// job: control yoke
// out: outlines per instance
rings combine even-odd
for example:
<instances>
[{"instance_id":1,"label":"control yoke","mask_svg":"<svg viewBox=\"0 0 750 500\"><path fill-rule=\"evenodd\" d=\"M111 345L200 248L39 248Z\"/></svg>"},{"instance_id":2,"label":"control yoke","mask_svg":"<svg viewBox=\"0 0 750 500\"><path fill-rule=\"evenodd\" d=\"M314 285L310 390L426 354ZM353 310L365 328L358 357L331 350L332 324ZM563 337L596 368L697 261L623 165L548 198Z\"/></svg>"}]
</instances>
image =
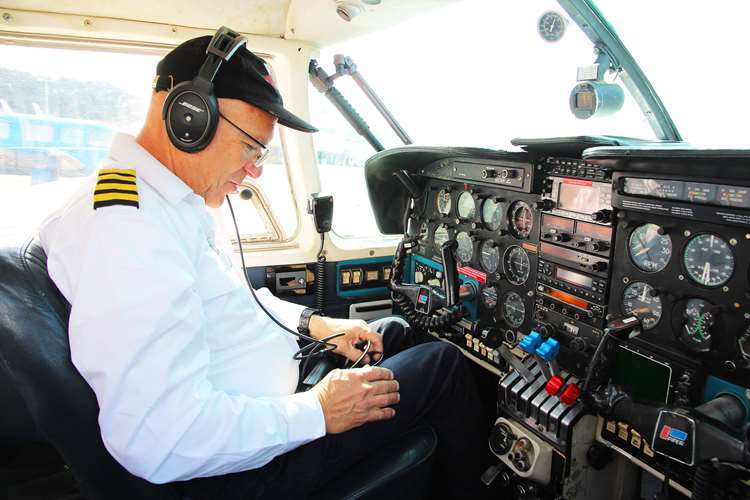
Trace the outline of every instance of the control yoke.
<instances>
[{"instance_id":1,"label":"control yoke","mask_svg":"<svg viewBox=\"0 0 750 500\"><path fill-rule=\"evenodd\" d=\"M591 395L590 402L592 407L605 417L628 422L644 436L651 436L653 450L674 460L690 465L696 465L710 461L726 462L750 467L750 436L746 430L745 436L736 436L732 429L740 428L745 417L745 409L736 397L724 394L698 407L691 409L668 406L656 406L633 402L628 394L612 384L608 384Z\"/></svg>"}]
</instances>

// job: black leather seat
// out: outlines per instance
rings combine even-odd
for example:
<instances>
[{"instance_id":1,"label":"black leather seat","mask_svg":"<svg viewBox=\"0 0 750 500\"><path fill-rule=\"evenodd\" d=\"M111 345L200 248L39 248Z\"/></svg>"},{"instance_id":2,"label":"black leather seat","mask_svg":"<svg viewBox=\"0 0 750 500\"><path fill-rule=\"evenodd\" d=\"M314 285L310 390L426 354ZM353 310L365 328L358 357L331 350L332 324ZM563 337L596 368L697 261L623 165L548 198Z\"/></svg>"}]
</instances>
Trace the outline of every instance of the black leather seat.
<instances>
[{"instance_id":1,"label":"black leather seat","mask_svg":"<svg viewBox=\"0 0 750 500\"><path fill-rule=\"evenodd\" d=\"M156 485L131 475L112 458L103 446L97 421L98 409L95 395L71 363L67 333L69 305L47 275L45 254L39 243L33 240L23 245L0 250L0 409L0 446L22 442L42 441L52 445L71 469L78 482L81 494L88 499L176 499L180 496L172 485ZM367 458L342 477L314 495L314 499L373 498L386 494L390 498L423 498L429 487L432 457L436 444L436 436L430 427L423 427Z\"/></svg>"}]
</instances>

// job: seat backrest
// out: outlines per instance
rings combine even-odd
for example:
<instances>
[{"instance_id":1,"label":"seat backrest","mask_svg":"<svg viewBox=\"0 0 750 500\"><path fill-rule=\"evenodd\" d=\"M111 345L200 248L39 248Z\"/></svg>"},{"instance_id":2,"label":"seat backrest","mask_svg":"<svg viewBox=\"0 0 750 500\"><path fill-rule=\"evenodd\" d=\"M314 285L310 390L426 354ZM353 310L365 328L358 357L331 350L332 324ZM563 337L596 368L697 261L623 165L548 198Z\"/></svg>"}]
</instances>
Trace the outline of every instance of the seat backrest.
<instances>
[{"instance_id":1,"label":"seat backrest","mask_svg":"<svg viewBox=\"0 0 750 500\"><path fill-rule=\"evenodd\" d=\"M0 249L0 381L5 387L0 392L0 407L5 414L1 422L5 427L0 432L0 440L27 439L41 439L55 446L80 482L82 492L88 499L161 499L178 498L175 489L169 485L154 485L129 473L113 459L104 446L98 424L98 405L93 392L71 363L67 331L70 306L48 276L44 250L35 239L21 246Z\"/></svg>"}]
</instances>

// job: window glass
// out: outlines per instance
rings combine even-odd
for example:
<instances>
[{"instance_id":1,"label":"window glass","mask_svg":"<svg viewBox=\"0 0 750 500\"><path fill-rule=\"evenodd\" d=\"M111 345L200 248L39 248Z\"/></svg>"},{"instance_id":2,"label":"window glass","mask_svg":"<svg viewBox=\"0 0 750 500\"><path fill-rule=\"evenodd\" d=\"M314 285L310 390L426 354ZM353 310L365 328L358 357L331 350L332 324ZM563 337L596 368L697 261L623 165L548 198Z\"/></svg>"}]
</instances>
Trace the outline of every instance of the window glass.
<instances>
[{"instance_id":1,"label":"window glass","mask_svg":"<svg viewBox=\"0 0 750 500\"><path fill-rule=\"evenodd\" d=\"M142 126L151 97L151 84L160 55L0 45L0 212L6 215L0 218L0 241L7 241L6 237L23 237L33 234L41 221L68 198L84 178L97 170L99 164L106 156L115 130L137 135ZM297 222L280 141L277 136L271 145L271 156L257 187L268 193L269 203L261 205L239 201L242 206L243 227L249 231L250 241L275 239L295 233ZM276 219L267 214L245 215L258 208L279 211ZM279 231L265 222L278 219Z\"/></svg>"},{"instance_id":2,"label":"window glass","mask_svg":"<svg viewBox=\"0 0 750 500\"><path fill-rule=\"evenodd\" d=\"M340 54L351 57L357 68L416 144L428 146L475 146L493 149L514 149L510 142L515 137L532 138L604 134L654 139L655 135L633 97L625 89L622 109L613 115L585 120L577 119L570 110L570 94L576 83L577 68L594 64L596 57L592 43L554 0L464 0L424 14L378 32L322 49L317 61L329 75L334 73L334 55ZM337 207L346 206L346 211L335 210L333 228L339 235L364 236L378 235L369 204L362 165L375 152L338 113L327 99L311 86L311 120L321 131L314 136L323 190L333 193ZM335 85L366 121L375 135L387 149L403 145L349 76L344 76L335 80ZM555 25L563 34L559 41L551 42L540 36L540 21L550 10L560 15ZM607 83L621 84L621 76L610 73L604 76Z\"/></svg>"}]
</instances>

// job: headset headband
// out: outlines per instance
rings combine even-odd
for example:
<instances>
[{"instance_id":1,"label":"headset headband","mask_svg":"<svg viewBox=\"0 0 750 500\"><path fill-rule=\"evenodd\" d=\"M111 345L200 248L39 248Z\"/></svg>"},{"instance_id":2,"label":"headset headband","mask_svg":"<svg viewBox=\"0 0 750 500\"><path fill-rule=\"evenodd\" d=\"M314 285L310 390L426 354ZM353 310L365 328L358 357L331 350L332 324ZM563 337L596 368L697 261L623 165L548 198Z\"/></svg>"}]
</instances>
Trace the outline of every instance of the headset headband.
<instances>
[{"instance_id":1,"label":"headset headband","mask_svg":"<svg viewBox=\"0 0 750 500\"><path fill-rule=\"evenodd\" d=\"M195 79L204 79L211 83L223 62L228 61L239 48L247 43L247 38L232 30L223 26L216 31L206 50L207 57L199 71Z\"/></svg>"}]
</instances>

